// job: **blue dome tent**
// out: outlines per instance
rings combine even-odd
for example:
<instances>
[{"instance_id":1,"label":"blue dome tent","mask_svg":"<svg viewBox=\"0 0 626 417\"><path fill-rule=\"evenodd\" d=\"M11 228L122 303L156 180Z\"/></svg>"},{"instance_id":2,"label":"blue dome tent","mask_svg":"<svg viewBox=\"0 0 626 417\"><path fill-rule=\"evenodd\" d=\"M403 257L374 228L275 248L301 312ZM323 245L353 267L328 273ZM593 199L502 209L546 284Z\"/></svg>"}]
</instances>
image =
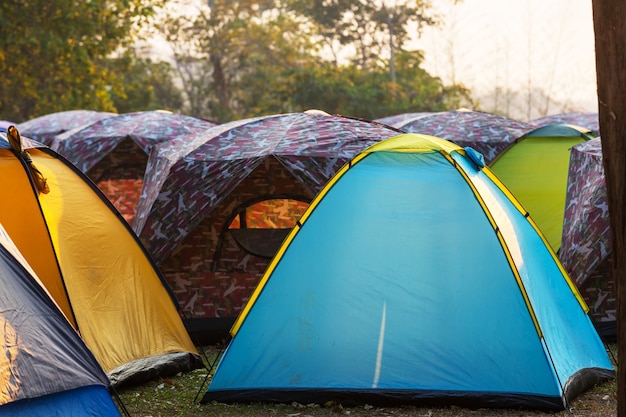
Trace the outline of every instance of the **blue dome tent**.
<instances>
[{"instance_id":1,"label":"blue dome tent","mask_svg":"<svg viewBox=\"0 0 626 417\"><path fill-rule=\"evenodd\" d=\"M532 219L485 164L480 153L431 136L407 133L371 146L346 165L317 196L283 244L230 332L233 336L222 357L202 402L277 402L324 403L332 401L346 405L373 404L457 405L471 407L520 407L562 411L577 394L615 375L613 365L587 313L587 306Z\"/></svg>"}]
</instances>

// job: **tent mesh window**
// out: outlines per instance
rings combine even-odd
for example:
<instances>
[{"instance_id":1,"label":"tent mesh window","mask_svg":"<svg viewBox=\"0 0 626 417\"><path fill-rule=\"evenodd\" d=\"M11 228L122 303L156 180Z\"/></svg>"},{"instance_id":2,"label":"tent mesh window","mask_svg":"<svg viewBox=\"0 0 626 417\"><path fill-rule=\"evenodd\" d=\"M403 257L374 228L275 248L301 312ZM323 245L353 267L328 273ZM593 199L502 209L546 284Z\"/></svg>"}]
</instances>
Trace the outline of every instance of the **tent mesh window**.
<instances>
[{"instance_id":1,"label":"tent mesh window","mask_svg":"<svg viewBox=\"0 0 626 417\"><path fill-rule=\"evenodd\" d=\"M209 318L236 317L243 307L262 276L271 259L270 252L276 249L288 231L283 230L286 223L276 223L277 229L262 228L255 230L257 208L272 201L288 199L308 203L313 199L312 193L300 182L273 156L264 160L205 217L180 243L175 251L160 263L160 267L185 313L194 318ZM254 242L269 235L274 243L261 250ZM264 217L267 223L281 217L279 213ZM254 205L261 202L261 206Z\"/></svg>"},{"instance_id":2,"label":"tent mesh window","mask_svg":"<svg viewBox=\"0 0 626 417\"><path fill-rule=\"evenodd\" d=\"M234 216L227 229L222 232L213 263L214 268L220 264L221 245L229 234L239 248L252 255L259 257L271 259L278 250L285 238L309 205L308 201L302 201L297 198L284 197L264 199L247 203L236 211Z\"/></svg>"}]
</instances>

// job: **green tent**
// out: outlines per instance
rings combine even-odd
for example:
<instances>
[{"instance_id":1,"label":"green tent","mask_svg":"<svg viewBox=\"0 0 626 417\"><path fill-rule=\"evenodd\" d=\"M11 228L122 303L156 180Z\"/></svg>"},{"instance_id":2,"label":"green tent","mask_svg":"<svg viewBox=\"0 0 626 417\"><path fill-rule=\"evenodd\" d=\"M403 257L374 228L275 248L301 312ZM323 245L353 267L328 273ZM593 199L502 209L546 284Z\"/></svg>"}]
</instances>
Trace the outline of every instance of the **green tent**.
<instances>
[{"instance_id":1,"label":"green tent","mask_svg":"<svg viewBox=\"0 0 626 417\"><path fill-rule=\"evenodd\" d=\"M493 160L490 167L530 214L535 221L555 252L559 250L561 243L570 153L572 147L593 137L590 130L571 125L559 124L540 127L519 138Z\"/></svg>"}]
</instances>

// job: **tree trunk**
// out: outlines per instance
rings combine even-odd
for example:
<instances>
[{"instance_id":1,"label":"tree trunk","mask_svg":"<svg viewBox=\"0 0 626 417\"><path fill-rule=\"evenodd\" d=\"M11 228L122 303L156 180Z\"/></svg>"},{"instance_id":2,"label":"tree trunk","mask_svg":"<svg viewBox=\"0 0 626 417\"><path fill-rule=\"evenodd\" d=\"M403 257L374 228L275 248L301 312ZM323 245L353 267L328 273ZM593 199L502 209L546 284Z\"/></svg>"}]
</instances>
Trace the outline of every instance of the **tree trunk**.
<instances>
[{"instance_id":1,"label":"tree trunk","mask_svg":"<svg viewBox=\"0 0 626 417\"><path fill-rule=\"evenodd\" d=\"M600 126L611 229L612 249L614 257L613 272L615 277L617 290L617 315L618 359L626 360L626 193L626 103L624 91L626 85L626 0L592 0L593 16L595 36L597 84ZM626 372L618 372L617 381L617 417L626 417Z\"/></svg>"}]
</instances>

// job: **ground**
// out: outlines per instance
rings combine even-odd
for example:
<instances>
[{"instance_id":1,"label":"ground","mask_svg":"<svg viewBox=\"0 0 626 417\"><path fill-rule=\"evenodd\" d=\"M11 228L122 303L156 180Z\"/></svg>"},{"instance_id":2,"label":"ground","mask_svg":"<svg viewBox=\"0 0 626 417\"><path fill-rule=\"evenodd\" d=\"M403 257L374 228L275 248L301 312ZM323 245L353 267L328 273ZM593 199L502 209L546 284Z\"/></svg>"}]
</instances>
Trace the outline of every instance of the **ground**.
<instances>
[{"instance_id":1,"label":"ground","mask_svg":"<svg viewBox=\"0 0 626 417\"><path fill-rule=\"evenodd\" d=\"M525 410L480 409L474 410L456 407L432 408L405 407L385 408L368 406L348 408L333 403L326 406L295 404L276 405L272 404L232 405L222 404L198 404L208 385L207 369L199 369L194 371L176 375L170 378L163 378L134 387L118 390L119 399L130 416L137 417L235 417L257 416L262 417L429 417L526 417L530 416L561 417L617 417L616 380L611 380L585 392L575 399L571 405L571 410L553 413ZM220 351L212 347L200 349L206 354L209 364ZM616 347L612 347L611 351L616 352Z\"/></svg>"}]
</instances>

